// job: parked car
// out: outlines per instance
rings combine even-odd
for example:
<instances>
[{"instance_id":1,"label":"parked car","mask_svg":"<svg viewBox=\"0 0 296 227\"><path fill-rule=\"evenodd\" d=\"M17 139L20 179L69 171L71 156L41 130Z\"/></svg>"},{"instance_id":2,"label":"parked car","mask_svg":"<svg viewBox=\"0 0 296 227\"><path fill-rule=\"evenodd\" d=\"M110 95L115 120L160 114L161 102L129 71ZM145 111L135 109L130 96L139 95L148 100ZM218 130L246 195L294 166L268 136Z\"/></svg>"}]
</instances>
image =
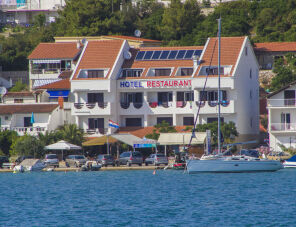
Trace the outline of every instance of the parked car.
<instances>
[{"instance_id":1,"label":"parked car","mask_svg":"<svg viewBox=\"0 0 296 227\"><path fill-rule=\"evenodd\" d=\"M168 159L164 154L160 153L156 154L152 154L147 158L145 160L145 165L148 166L150 164L157 165L155 166L163 164L165 165L168 165Z\"/></svg>"},{"instance_id":2,"label":"parked car","mask_svg":"<svg viewBox=\"0 0 296 227\"><path fill-rule=\"evenodd\" d=\"M124 165L131 166L133 164L139 164L137 165L142 166L143 160L142 154L139 152L137 151L133 152L129 151L127 152L123 152L120 156L118 160L118 165Z\"/></svg>"},{"instance_id":3,"label":"parked car","mask_svg":"<svg viewBox=\"0 0 296 227\"><path fill-rule=\"evenodd\" d=\"M103 166L107 166L110 165L115 166L115 160L113 156L105 154L100 154L102 155L98 155L97 159L98 163L99 163Z\"/></svg>"},{"instance_id":4,"label":"parked car","mask_svg":"<svg viewBox=\"0 0 296 227\"><path fill-rule=\"evenodd\" d=\"M58 158L56 154L46 154L45 157L44 161L43 159L44 164L48 166L59 167L59 162Z\"/></svg>"},{"instance_id":5,"label":"parked car","mask_svg":"<svg viewBox=\"0 0 296 227\"><path fill-rule=\"evenodd\" d=\"M23 160L28 159L32 159L35 157L31 156L19 156L15 161L15 163L20 164Z\"/></svg>"},{"instance_id":6,"label":"parked car","mask_svg":"<svg viewBox=\"0 0 296 227\"><path fill-rule=\"evenodd\" d=\"M67 167L71 167L72 166L76 167L80 167L85 164L87 160L85 156L83 155L69 155L68 157L67 155L65 162Z\"/></svg>"},{"instance_id":7,"label":"parked car","mask_svg":"<svg viewBox=\"0 0 296 227\"><path fill-rule=\"evenodd\" d=\"M9 161L8 157L4 156L0 156L0 168L3 168L3 163L9 163Z\"/></svg>"}]
</instances>

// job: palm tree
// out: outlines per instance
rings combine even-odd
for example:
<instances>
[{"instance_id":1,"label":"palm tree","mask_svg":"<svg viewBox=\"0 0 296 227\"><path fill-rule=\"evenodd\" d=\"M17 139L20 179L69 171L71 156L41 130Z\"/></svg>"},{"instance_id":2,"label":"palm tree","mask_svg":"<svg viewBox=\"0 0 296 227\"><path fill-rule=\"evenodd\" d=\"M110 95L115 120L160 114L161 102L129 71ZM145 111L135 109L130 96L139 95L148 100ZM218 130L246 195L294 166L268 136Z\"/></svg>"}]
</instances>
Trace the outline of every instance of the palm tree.
<instances>
[{"instance_id":1,"label":"palm tree","mask_svg":"<svg viewBox=\"0 0 296 227\"><path fill-rule=\"evenodd\" d=\"M60 132L63 139L68 142L74 144L81 146L83 141L84 141L84 131L81 129L75 124L65 124L65 125L60 127L58 130Z\"/></svg>"}]
</instances>

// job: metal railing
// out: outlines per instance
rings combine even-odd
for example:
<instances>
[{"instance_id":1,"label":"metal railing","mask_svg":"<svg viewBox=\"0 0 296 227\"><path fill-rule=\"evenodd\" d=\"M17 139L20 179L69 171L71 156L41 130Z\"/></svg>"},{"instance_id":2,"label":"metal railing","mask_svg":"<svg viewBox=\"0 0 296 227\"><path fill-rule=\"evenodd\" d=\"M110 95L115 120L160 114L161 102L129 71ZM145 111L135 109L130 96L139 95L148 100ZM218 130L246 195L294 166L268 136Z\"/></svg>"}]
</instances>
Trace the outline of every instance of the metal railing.
<instances>
[{"instance_id":1,"label":"metal railing","mask_svg":"<svg viewBox=\"0 0 296 227\"><path fill-rule=\"evenodd\" d=\"M269 99L267 103L268 106L271 107L296 107L296 99Z\"/></svg>"},{"instance_id":2,"label":"metal railing","mask_svg":"<svg viewBox=\"0 0 296 227\"><path fill-rule=\"evenodd\" d=\"M296 123L271 123L271 131L296 131Z\"/></svg>"}]
</instances>

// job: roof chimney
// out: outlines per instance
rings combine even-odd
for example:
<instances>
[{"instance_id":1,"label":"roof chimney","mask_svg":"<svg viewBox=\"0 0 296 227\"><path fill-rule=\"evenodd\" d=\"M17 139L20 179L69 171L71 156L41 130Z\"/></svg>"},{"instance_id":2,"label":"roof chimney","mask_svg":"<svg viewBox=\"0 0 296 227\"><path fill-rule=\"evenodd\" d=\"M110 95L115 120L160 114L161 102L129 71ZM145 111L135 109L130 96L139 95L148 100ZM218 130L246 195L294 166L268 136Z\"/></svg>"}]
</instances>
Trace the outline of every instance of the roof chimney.
<instances>
[{"instance_id":1,"label":"roof chimney","mask_svg":"<svg viewBox=\"0 0 296 227\"><path fill-rule=\"evenodd\" d=\"M64 100L63 97L59 96L61 97L58 97L58 103L60 107L60 109L63 109Z\"/></svg>"}]
</instances>

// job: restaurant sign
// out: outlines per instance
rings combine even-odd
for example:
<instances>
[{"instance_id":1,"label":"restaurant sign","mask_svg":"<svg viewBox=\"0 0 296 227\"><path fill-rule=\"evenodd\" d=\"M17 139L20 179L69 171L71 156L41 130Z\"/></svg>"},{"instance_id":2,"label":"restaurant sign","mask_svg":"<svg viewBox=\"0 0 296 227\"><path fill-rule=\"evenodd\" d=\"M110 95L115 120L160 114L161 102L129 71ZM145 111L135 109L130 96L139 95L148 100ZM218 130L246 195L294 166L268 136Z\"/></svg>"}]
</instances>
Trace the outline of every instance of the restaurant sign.
<instances>
[{"instance_id":1,"label":"restaurant sign","mask_svg":"<svg viewBox=\"0 0 296 227\"><path fill-rule=\"evenodd\" d=\"M138 81L120 81L120 88L164 88L183 87L191 87L191 80L156 80L150 81L152 80L146 81L140 81L136 80Z\"/></svg>"}]
</instances>

